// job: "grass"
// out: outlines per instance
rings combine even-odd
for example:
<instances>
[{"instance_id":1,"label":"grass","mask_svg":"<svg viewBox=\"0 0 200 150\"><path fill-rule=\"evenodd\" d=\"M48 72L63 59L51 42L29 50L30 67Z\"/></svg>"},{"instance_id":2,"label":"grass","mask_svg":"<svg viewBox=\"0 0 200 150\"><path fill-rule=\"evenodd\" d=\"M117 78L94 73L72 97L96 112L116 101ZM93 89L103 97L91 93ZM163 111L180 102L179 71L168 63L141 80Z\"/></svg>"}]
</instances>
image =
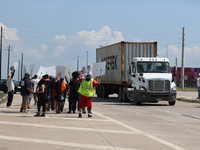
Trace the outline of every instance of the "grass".
<instances>
[{"instance_id":1,"label":"grass","mask_svg":"<svg viewBox=\"0 0 200 150\"><path fill-rule=\"evenodd\" d=\"M0 104L4 103L7 99L1 99L6 95L8 94L4 93L0 93Z\"/></svg>"},{"instance_id":2,"label":"grass","mask_svg":"<svg viewBox=\"0 0 200 150\"><path fill-rule=\"evenodd\" d=\"M177 88L177 91L198 91L197 88L188 88L180 89L182 88Z\"/></svg>"},{"instance_id":3,"label":"grass","mask_svg":"<svg viewBox=\"0 0 200 150\"><path fill-rule=\"evenodd\" d=\"M0 93L0 99L6 95L5 93Z\"/></svg>"}]
</instances>

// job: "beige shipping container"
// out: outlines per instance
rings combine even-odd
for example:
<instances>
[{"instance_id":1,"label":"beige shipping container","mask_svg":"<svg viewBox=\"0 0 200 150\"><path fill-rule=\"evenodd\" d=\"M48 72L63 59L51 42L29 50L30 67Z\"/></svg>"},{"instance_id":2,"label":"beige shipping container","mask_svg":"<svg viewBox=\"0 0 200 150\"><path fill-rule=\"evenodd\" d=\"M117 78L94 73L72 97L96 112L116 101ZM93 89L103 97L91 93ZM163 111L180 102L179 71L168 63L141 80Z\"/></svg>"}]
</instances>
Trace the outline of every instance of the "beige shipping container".
<instances>
[{"instance_id":1,"label":"beige shipping container","mask_svg":"<svg viewBox=\"0 0 200 150\"><path fill-rule=\"evenodd\" d=\"M118 43L99 48L96 49L96 63L106 61L106 68L105 75L102 76L101 83L104 84L127 84L128 82L128 76L127 71L129 64L130 64L133 57L157 57L157 42L125 42L123 41Z\"/></svg>"}]
</instances>

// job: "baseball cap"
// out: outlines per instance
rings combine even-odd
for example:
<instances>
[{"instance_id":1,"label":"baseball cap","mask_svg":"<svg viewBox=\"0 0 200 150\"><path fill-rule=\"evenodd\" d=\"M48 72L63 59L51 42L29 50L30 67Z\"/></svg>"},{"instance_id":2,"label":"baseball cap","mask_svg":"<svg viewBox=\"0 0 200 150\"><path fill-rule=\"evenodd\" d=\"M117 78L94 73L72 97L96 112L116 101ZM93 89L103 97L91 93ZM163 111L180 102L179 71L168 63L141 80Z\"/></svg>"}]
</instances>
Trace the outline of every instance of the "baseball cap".
<instances>
[{"instance_id":1,"label":"baseball cap","mask_svg":"<svg viewBox=\"0 0 200 150\"><path fill-rule=\"evenodd\" d=\"M24 77L26 78L31 76L30 75L29 73L25 73Z\"/></svg>"}]
</instances>

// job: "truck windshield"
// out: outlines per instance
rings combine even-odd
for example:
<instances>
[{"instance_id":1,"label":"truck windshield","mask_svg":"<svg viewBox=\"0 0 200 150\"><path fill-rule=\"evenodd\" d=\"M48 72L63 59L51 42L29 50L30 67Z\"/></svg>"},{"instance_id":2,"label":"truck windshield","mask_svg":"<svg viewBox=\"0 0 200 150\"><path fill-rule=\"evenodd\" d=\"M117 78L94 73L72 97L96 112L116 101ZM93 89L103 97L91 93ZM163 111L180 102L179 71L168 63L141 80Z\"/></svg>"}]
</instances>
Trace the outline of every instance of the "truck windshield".
<instances>
[{"instance_id":1,"label":"truck windshield","mask_svg":"<svg viewBox=\"0 0 200 150\"><path fill-rule=\"evenodd\" d=\"M137 65L137 72L140 73L170 73L170 67L168 62L138 62Z\"/></svg>"}]
</instances>

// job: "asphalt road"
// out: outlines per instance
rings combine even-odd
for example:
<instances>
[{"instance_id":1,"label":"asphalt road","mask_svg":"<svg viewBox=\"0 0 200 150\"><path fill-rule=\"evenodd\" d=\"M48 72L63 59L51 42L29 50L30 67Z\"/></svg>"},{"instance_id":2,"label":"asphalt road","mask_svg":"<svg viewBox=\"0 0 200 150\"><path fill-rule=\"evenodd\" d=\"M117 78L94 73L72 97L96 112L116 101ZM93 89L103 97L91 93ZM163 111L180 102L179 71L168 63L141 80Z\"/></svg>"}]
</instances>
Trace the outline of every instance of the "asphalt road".
<instances>
[{"instance_id":1,"label":"asphalt road","mask_svg":"<svg viewBox=\"0 0 200 150\"><path fill-rule=\"evenodd\" d=\"M21 97L19 94L14 94L13 108L7 108L5 103L0 105L0 150L13 150L17 149L24 150L36 150L34 149L43 150L53 150L57 149L62 150L67 149L80 150L93 149L114 150L118 149L127 150L143 149L144 150L185 150L183 149L192 150L199 150L200 132L200 119L199 115L200 107L200 103L194 103L179 101L173 106L169 106L167 102L151 103L145 103L141 106L137 106L119 102L117 95L113 95L108 99L93 97L93 117L89 119L85 113L82 118L78 118L78 113L72 114L67 114L67 102L63 113L57 114L53 111L47 112L46 117L32 117L36 112L36 106L31 103L30 113L20 113ZM188 93L187 97L195 97L197 93ZM182 96L180 92L178 96Z\"/></svg>"}]
</instances>

